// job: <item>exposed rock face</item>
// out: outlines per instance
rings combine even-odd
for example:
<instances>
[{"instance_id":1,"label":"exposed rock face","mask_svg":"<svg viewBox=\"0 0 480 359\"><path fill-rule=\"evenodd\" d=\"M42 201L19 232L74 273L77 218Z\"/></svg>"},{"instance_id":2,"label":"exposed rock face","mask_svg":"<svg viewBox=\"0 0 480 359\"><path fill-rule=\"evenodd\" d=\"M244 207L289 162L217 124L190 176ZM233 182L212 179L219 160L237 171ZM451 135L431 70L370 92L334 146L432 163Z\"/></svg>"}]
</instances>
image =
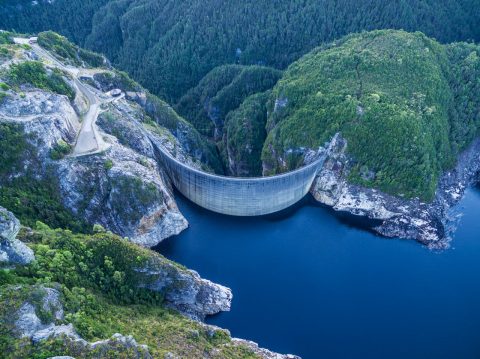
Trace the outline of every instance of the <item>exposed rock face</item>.
<instances>
[{"instance_id":1,"label":"exposed rock face","mask_svg":"<svg viewBox=\"0 0 480 359\"><path fill-rule=\"evenodd\" d=\"M13 214L2 207L0 207L0 239L7 241L13 241L15 240L20 228L20 223L16 217Z\"/></svg>"},{"instance_id":2,"label":"exposed rock face","mask_svg":"<svg viewBox=\"0 0 480 359\"><path fill-rule=\"evenodd\" d=\"M120 235L128 237L133 242L148 247L154 246L167 237L177 234L187 227L187 222L179 211L156 163L149 159L136 153L130 149L119 144L114 138L110 136L109 140L111 147L106 153L93 156L88 156L77 158L66 158L58 163L58 171L60 182L60 189L64 203L69 208L77 215L85 219L90 223L97 223Z\"/></svg>"},{"instance_id":3,"label":"exposed rock face","mask_svg":"<svg viewBox=\"0 0 480 359\"><path fill-rule=\"evenodd\" d=\"M289 354L281 354L269 351L269 350L262 348L259 347L257 343L251 341L243 340L244 339L233 338L232 340L235 344L239 344L243 345L247 347L251 350L257 355L265 359L301 359L300 357L295 355Z\"/></svg>"},{"instance_id":4,"label":"exposed rock face","mask_svg":"<svg viewBox=\"0 0 480 359\"><path fill-rule=\"evenodd\" d=\"M159 256L154 256L147 267L138 269L138 271L144 274L146 280L140 286L156 291L165 292L165 300L168 306L179 311L194 320L204 320L207 315L211 315L230 310L232 298L232 293L230 289L205 279L201 278L197 272L185 269L163 259Z\"/></svg>"},{"instance_id":5,"label":"exposed rock face","mask_svg":"<svg viewBox=\"0 0 480 359\"><path fill-rule=\"evenodd\" d=\"M21 95L13 93L3 101L0 107L0 121L19 123L23 125L25 133L30 135L34 135L37 140L35 144L38 158L45 159L49 158L50 150L62 140L67 143L73 144L80 126L78 118L67 97L39 90L26 91ZM42 161L46 165L49 161Z\"/></svg>"},{"instance_id":6,"label":"exposed rock face","mask_svg":"<svg viewBox=\"0 0 480 359\"><path fill-rule=\"evenodd\" d=\"M24 96L13 94L0 105L0 120L21 124L26 137L35 149L31 158L27 159L20 172L10 175L16 177L29 173L38 178L45 178L47 173L57 179L63 205L80 218L91 224L99 223L106 228L139 244L151 247L168 237L179 233L187 227L188 223L178 210L169 186L154 159L153 147L147 136L136 137L136 132L129 132L133 126L120 128L119 137L128 136L131 140L121 144L113 135L106 138L111 146L107 152L83 157L67 157L61 160L52 161L51 152L60 143L66 143L73 147L80 124L77 115L66 97L38 90L26 92ZM122 121L128 124L128 118ZM123 105L128 109L126 101Z\"/></svg>"},{"instance_id":7,"label":"exposed rock face","mask_svg":"<svg viewBox=\"0 0 480 359\"><path fill-rule=\"evenodd\" d=\"M338 211L343 211L381 221L381 224L374 228L379 233L387 237L408 238L414 239L433 248L443 248L448 245L450 228L452 223L449 214L449 209L461 199L467 187L477 181L480 170L480 139L476 140L466 151L459 156L456 167L452 170L445 173L440 180L434 201L430 203L424 203L417 199L409 200L389 195L376 190L366 188L348 183L346 179L349 171L349 160L346 154L347 141L338 135L333 138L327 158L312 187L311 192L317 201L329 206Z\"/></svg>"},{"instance_id":8,"label":"exposed rock face","mask_svg":"<svg viewBox=\"0 0 480 359\"><path fill-rule=\"evenodd\" d=\"M289 354L281 354L273 352L267 349L262 348L255 342L237 338L232 338L231 344L234 346L241 346L243 350L245 348L249 349L252 353L261 358L268 359L301 359L300 357L295 355ZM220 332L226 333L228 336L232 336L228 330L220 328L214 325L202 324L208 335L211 339ZM172 353L168 353L165 359L176 359L179 358ZM218 353L212 352L214 358L218 358Z\"/></svg>"},{"instance_id":9,"label":"exposed rock face","mask_svg":"<svg viewBox=\"0 0 480 359\"><path fill-rule=\"evenodd\" d=\"M37 308L27 301L20 308L16 314L15 328L18 336L28 338L34 343L38 343L53 338L61 338L62 340L70 342L70 346L75 348L75 352L86 353L94 352L99 357L105 357L109 354L116 353L121 353L127 351L135 358L150 359L152 358L146 345L139 345L132 336L124 336L120 334L115 334L109 339L96 342L90 343L80 337L71 324L63 324L57 325L53 322L43 323L37 314ZM55 322L64 322L63 306L60 300L60 293L55 289L44 287L38 287L33 290L44 292L40 304L44 311L51 313ZM54 357L57 358L71 358L69 357Z\"/></svg>"},{"instance_id":10,"label":"exposed rock face","mask_svg":"<svg viewBox=\"0 0 480 359\"><path fill-rule=\"evenodd\" d=\"M78 341L80 338L71 324L65 325L57 325L53 322L49 323L43 323L37 314L37 309L34 305L27 301L21 307L17 313L17 319L15 323L15 327L20 337L26 337L31 339L34 343L54 337L64 336ZM43 294L40 305L45 312L51 313L54 321L64 321L64 316L63 307L60 301L60 294L56 289L44 287L39 287L34 289Z\"/></svg>"},{"instance_id":11,"label":"exposed rock face","mask_svg":"<svg viewBox=\"0 0 480 359\"><path fill-rule=\"evenodd\" d=\"M58 290L41 286L30 287L30 292L35 292L38 299L38 292L42 295L40 301L33 304L26 300L14 315L15 319L14 328L17 336L30 339L33 343L37 343L54 338L62 340L72 353L77 353L83 357L94 353L97 358L110 357L122 357L127 353L129 358L152 359L148 346L140 344L131 336L126 336L116 333L111 338L94 342L88 342L79 336L71 324L65 324L64 311ZM297 356L278 354L259 347L256 343L236 338L233 338L231 344L249 349L260 358L269 359L301 359ZM209 337L213 338L217 334L221 332L230 336L229 331L212 325L201 324ZM40 308L45 312L50 313L53 321L44 323L37 314ZM215 350L205 354L205 358L219 357ZM180 358L174 353L170 352L165 355L165 358ZM72 358L68 356L51 357L50 359ZM191 335L200 335L196 329Z\"/></svg>"},{"instance_id":12,"label":"exposed rock face","mask_svg":"<svg viewBox=\"0 0 480 359\"><path fill-rule=\"evenodd\" d=\"M13 214L2 207L0 207L0 264L17 264L24 265L32 262L35 258L32 250L16 238L20 228L20 223L16 217Z\"/></svg>"},{"instance_id":13,"label":"exposed rock face","mask_svg":"<svg viewBox=\"0 0 480 359\"><path fill-rule=\"evenodd\" d=\"M123 352L127 350L131 353L132 357L140 359L153 359L149 352L148 346L139 344L136 341L131 335L125 336L121 334L116 333L109 339L91 343L87 345L88 349L95 352L100 357L104 357L113 352Z\"/></svg>"},{"instance_id":14,"label":"exposed rock face","mask_svg":"<svg viewBox=\"0 0 480 359\"><path fill-rule=\"evenodd\" d=\"M114 89L120 89L125 92L125 97L129 102L128 107L132 107L132 103L137 103L143 112L143 116L147 115L152 122L161 127L164 133L160 134L156 131L148 131L148 138L152 135L160 135L160 138L164 137L166 128L169 135L168 142L171 148L167 148L174 157L185 159L187 164L195 164L200 167L200 163L210 171L221 170L221 164L216 153L204 138L202 138L192 125L183 119L167 104L149 93L138 85L133 83L117 73L109 73L101 72L94 75L92 81L92 85L104 92L110 91ZM123 104L120 100L119 105ZM104 130L110 131L104 127Z\"/></svg>"},{"instance_id":15,"label":"exposed rock face","mask_svg":"<svg viewBox=\"0 0 480 359\"><path fill-rule=\"evenodd\" d=\"M122 100L116 102L109 107L108 112L100 115L97 123L103 131L116 137L121 144L132 149L142 155L157 160L156 149L161 148L169 152L171 156L191 167L199 169L203 169L202 163L194 158L186 151L181 143L177 138L173 136L169 130L151 121L146 121L148 117L144 111L137 105L129 101Z\"/></svg>"}]
</instances>

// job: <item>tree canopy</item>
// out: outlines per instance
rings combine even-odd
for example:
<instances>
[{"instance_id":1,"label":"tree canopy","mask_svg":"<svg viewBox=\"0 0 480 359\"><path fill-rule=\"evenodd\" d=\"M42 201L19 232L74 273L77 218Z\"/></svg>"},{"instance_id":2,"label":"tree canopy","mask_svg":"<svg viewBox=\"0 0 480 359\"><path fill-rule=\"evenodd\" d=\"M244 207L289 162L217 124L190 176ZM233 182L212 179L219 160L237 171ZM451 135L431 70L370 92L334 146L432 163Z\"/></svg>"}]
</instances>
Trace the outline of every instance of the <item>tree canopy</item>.
<instances>
[{"instance_id":1,"label":"tree canopy","mask_svg":"<svg viewBox=\"0 0 480 359\"><path fill-rule=\"evenodd\" d=\"M0 6L0 28L22 32L57 31L79 44L106 55L117 66L128 73L154 93L171 102L175 102L213 68L225 64L260 64L282 69L315 47L350 33L366 30L391 28L422 32L443 42L462 40L480 40L480 30L478 12L480 0L298 0L280 1L258 0L229 1L221 0L96 0L17 1L6 0Z\"/></svg>"}]
</instances>

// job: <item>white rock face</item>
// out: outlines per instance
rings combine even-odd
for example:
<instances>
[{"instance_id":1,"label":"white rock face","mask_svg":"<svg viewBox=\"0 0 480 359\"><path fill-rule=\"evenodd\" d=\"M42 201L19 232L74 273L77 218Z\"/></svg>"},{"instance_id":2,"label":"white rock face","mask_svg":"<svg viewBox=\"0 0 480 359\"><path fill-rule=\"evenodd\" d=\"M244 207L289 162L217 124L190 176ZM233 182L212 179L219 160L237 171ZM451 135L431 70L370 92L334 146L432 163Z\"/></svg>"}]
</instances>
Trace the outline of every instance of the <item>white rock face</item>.
<instances>
[{"instance_id":1,"label":"white rock face","mask_svg":"<svg viewBox=\"0 0 480 359\"><path fill-rule=\"evenodd\" d=\"M89 344L89 347L97 353L98 353L99 357L102 357L102 352L111 352L113 348L117 347L128 348L134 348L136 352L138 358L149 359L153 357L149 354L148 346L139 344L136 341L131 335L125 336L116 332L110 339L95 342Z\"/></svg>"},{"instance_id":2,"label":"white rock face","mask_svg":"<svg viewBox=\"0 0 480 359\"><path fill-rule=\"evenodd\" d=\"M289 354L281 354L273 352L263 348L260 348L258 344L252 341L248 341L243 339L233 338L232 337L232 342L237 345L240 344L246 346L256 354L265 359L301 359L300 357L295 355Z\"/></svg>"},{"instance_id":3,"label":"white rock face","mask_svg":"<svg viewBox=\"0 0 480 359\"><path fill-rule=\"evenodd\" d=\"M230 310L233 295L230 289L202 278L197 272L181 268L160 256L157 255L152 257L149 264L143 268L136 269L138 272L143 274L144 280L140 282L140 286L151 290L165 293L165 301L167 305L179 311L194 320L204 320L207 315L211 315Z\"/></svg>"},{"instance_id":4,"label":"white rock face","mask_svg":"<svg viewBox=\"0 0 480 359\"><path fill-rule=\"evenodd\" d=\"M58 162L57 170L60 183L60 193L66 207L71 209L75 215L85 219L90 223L97 223L119 235L127 237L133 242L148 247L155 246L164 239L179 233L187 227L188 223L180 212L156 162L118 143L114 137L106 137L112 147L106 152L101 154L76 158L67 158Z\"/></svg>"},{"instance_id":5,"label":"white rock face","mask_svg":"<svg viewBox=\"0 0 480 359\"><path fill-rule=\"evenodd\" d=\"M80 338L71 324L56 325L53 323L42 323L36 312L36 308L29 302L25 302L18 311L17 316L18 318L15 323L16 329L20 337L26 337L30 339L35 343L45 340L51 337L55 337L64 336L78 341ZM63 307L60 301L60 293L55 289L43 287L39 287L38 289L44 293L41 304L44 311L52 313L55 320L60 321L64 319Z\"/></svg>"},{"instance_id":6,"label":"white rock face","mask_svg":"<svg viewBox=\"0 0 480 359\"><path fill-rule=\"evenodd\" d=\"M145 247L153 247L165 239L178 234L188 227L188 223L181 213L177 209L172 200L169 205L171 208L165 212L160 211L149 216L144 216L141 220L139 224L140 229L131 240L136 243ZM160 218L156 218L161 214L163 214Z\"/></svg>"},{"instance_id":7,"label":"white rock face","mask_svg":"<svg viewBox=\"0 0 480 359\"><path fill-rule=\"evenodd\" d=\"M23 243L16 238L17 235L20 229L20 223L16 217L13 214L2 207L0 207L0 264L17 264L24 265L30 263L35 259L33 251Z\"/></svg>"},{"instance_id":8,"label":"white rock face","mask_svg":"<svg viewBox=\"0 0 480 359\"><path fill-rule=\"evenodd\" d=\"M53 337L59 337L61 336L70 338L76 340L80 340L80 338L74 329L72 324L63 325L56 325L50 324L44 328L40 329L32 334L30 338L35 343L46 340Z\"/></svg>"},{"instance_id":9,"label":"white rock face","mask_svg":"<svg viewBox=\"0 0 480 359\"><path fill-rule=\"evenodd\" d=\"M15 240L18 233L20 229L20 223L16 217L13 214L2 207L0 207L0 239L11 242Z\"/></svg>"},{"instance_id":10,"label":"white rock face","mask_svg":"<svg viewBox=\"0 0 480 359\"><path fill-rule=\"evenodd\" d=\"M73 144L80 126L79 120L67 97L39 90L25 92L23 97L15 93L5 99L0 108L0 120L22 124L26 134L33 134L43 142L35 147L39 150L38 157L43 158L48 158L50 150L61 140L65 141L66 143Z\"/></svg>"},{"instance_id":11,"label":"white rock face","mask_svg":"<svg viewBox=\"0 0 480 359\"><path fill-rule=\"evenodd\" d=\"M328 156L312 187L311 192L316 200L337 210L379 221L374 229L379 233L387 237L405 238L414 239L431 247L438 248L443 248L448 245L451 223L449 219L449 209L461 199L466 188L477 180L480 169L480 139L476 140L464 153L460 155L455 169L444 174L440 180L434 201L430 203L424 203L417 199L408 200L392 196L373 189L366 188L348 183L346 179L348 175L349 163L346 153L347 141L338 135L332 141Z\"/></svg>"},{"instance_id":12,"label":"white rock face","mask_svg":"<svg viewBox=\"0 0 480 359\"><path fill-rule=\"evenodd\" d=\"M155 246L164 239L179 233L187 227L188 223L177 208L170 186L154 158L154 151L146 130L134 132L138 124L134 119L128 117L128 110L135 113L137 105L121 102L126 109L119 114L127 117L121 121L128 125L119 136L132 138L130 142L124 145L113 136L104 135L111 146L106 152L82 157L66 157L61 160L52 160L50 155L59 143L65 142L73 146L80 126L77 114L66 97L39 90L26 91L24 96L12 94L0 106L0 121L13 122L21 125L27 139L35 148L34 157L27 158L23 164L24 170L11 176L22 176L28 173L40 179L52 174L58 181L58 188L63 205L77 217L92 225L98 223L115 233L128 238L134 242L147 247ZM5 261L7 256L2 251L0 260Z\"/></svg>"}]
</instances>

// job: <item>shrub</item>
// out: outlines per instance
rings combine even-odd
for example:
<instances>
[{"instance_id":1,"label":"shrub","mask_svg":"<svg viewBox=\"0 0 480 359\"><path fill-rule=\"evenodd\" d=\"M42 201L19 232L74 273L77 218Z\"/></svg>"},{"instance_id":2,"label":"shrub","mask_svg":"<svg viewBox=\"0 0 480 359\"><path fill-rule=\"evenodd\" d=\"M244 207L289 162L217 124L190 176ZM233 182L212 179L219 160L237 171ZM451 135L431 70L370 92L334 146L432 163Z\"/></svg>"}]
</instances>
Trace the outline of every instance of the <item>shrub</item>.
<instances>
[{"instance_id":1,"label":"shrub","mask_svg":"<svg viewBox=\"0 0 480 359\"><path fill-rule=\"evenodd\" d=\"M109 159L107 160L106 160L104 164L104 168L108 171L109 170L113 167L113 161Z\"/></svg>"},{"instance_id":2,"label":"shrub","mask_svg":"<svg viewBox=\"0 0 480 359\"><path fill-rule=\"evenodd\" d=\"M37 61L27 61L18 64L12 65L8 74L9 81L14 85L18 86L24 84L29 84L40 89L48 90L66 96L72 101L75 97L75 91L64 81L62 72L56 69L49 72L47 71L42 63Z\"/></svg>"},{"instance_id":3,"label":"shrub","mask_svg":"<svg viewBox=\"0 0 480 359\"><path fill-rule=\"evenodd\" d=\"M104 57L98 54L88 50L82 49L68 41L68 39L52 31L48 31L42 32L38 35L38 44L47 50L59 57L61 60L69 62L77 66L81 66L85 64L92 67L99 67L103 65L105 61Z\"/></svg>"},{"instance_id":4,"label":"shrub","mask_svg":"<svg viewBox=\"0 0 480 359\"><path fill-rule=\"evenodd\" d=\"M50 152L50 158L54 160L58 160L63 158L70 153L71 149L72 149L71 145L62 140L59 140L59 141L53 148Z\"/></svg>"},{"instance_id":5,"label":"shrub","mask_svg":"<svg viewBox=\"0 0 480 359\"><path fill-rule=\"evenodd\" d=\"M14 43L12 33L3 31L1 31L0 34L0 44L12 44Z\"/></svg>"}]
</instances>

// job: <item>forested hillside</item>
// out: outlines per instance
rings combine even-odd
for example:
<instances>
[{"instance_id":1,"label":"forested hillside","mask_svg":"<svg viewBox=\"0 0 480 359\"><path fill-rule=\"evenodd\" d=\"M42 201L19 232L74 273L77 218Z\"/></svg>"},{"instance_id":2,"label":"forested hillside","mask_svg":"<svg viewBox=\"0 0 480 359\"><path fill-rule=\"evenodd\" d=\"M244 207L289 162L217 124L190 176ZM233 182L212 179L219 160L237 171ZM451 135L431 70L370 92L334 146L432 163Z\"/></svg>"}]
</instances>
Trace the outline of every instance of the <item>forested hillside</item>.
<instances>
[{"instance_id":1,"label":"forested hillside","mask_svg":"<svg viewBox=\"0 0 480 359\"><path fill-rule=\"evenodd\" d=\"M321 43L333 40L349 33L382 28L400 28L410 31L418 30L443 42L451 42L457 40L480 40L479 18L480 0L404 0L400 1L370 0L303 0L281 1L254 0L232 1L204 0L90 0L20 1L6 0L0 4L0 28L29 32L52 30L62 33L79 44L105 54L117 66L126 71L150 90L171 102L175 102L213 68L223 64L261 64L282 69Z\"/></svg>"},{"instance_id":2,"label":"forested hillside","mask_svg":"<svg viewBox=\"0 0 480 359\"><path fill-rule=\"evenodd\" d=\"M267 121L268 135L262 153L264 167L275 173L292 169L301 163L305 149L321 146L339 131L348 140L348 151L352 159L350 181L398 195L429 200L433 198L440 173L453 165L460 150L464 149L480 131L479 97L480 83L480 47L472 44L458 43L442 45L420 33L409 33L401 31L383 30L361 34L350 35L329 45L318 48L290 66L272 92L270 114Z\"/></svg>"},{"instance_id":3,"label":"forested hillside","mask_svg":"<svg viewBox=\"0 0 480 359\"><path fill-rule=\"evenodd\" d=\"M206 136L218 139L222 137L224 124L226 115L231 111L239 107L242 102L250 95L271 89L276 83L281 76L281 72L275 69L259 66L224 65L216 68L210 72L200 81L198 85L187 92L180 100L175 108L177 112L195 126L199 132Z\"/></svg>"}]
</instances>

